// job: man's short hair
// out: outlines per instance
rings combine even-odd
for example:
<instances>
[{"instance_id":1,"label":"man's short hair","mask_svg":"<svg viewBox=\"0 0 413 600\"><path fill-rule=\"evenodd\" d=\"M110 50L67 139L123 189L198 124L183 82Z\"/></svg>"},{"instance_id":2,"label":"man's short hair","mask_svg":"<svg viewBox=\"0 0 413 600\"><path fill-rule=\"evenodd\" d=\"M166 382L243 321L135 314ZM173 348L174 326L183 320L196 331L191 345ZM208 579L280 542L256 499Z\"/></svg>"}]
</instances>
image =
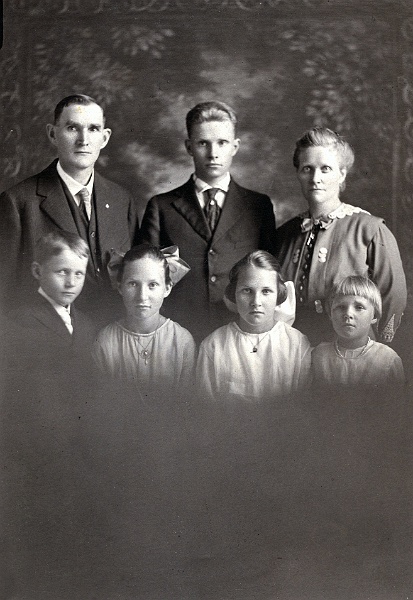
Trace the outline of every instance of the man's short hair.
<instances>
[{"instance_id":1,"label":"man's short hair","mask_svg":"<svg viewBox=\"0 0 413 600\"><path fill-rule=\"evenodd\" d=\"M219 101L210 101L208 102L203 102L198 104L187 113L186 120L186 125L188 137L190 137L193 126L198 123L214 121L230 121L234 127L234 132L236 129L238 120L235 111L228 105Z\"/></svg>"},{"instance_id":2,"label":"man's short hair","mask_svg":"<svg viewBox=\"0 0 413 600\"><path fill-rule=\"evenodd\" d=\"M56 125L65 107L76 104L85 105L95 104L99 106L102 110L103 116L103 120L105 123L105 117L103 109L99 103L93 98L87 95L81 94L74 94L66 97L61 100L56 106L54 113L54 124Z\"/></svg>"},{"instance_id":3,"label":"man's short hair","mask_svg":"<svg viewBox=\"0 0 413 600\"><path fill-rule=\"evenodd\" d=\"M36 245L34 255L34 261L40 264L42 264L54 256L58 256L66 248L68 248L80 257L89 259L90 253L89 248L86 242L79 236L73 233L61 230L55 230L41 237Z\"/></svg>"}]
</instances>

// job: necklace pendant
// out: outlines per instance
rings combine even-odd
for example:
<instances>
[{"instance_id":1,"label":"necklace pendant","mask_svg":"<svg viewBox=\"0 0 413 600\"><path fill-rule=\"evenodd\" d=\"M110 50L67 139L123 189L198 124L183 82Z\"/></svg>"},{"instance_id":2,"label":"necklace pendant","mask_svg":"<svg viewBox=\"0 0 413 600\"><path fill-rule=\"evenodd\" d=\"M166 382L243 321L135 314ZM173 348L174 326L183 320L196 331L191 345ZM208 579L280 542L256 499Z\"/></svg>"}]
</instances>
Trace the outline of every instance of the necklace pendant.
<instances>
[{"instance_id":1,"label":"necklace pendant","mask_svg":"<svg viewBox=\"0 0 413 600\"><path fill-rule=\"evenodd\" d=\"M257 353L258 350L257 347L253 347L253 349L251 353Z\"/></svg>"}]
</instances>

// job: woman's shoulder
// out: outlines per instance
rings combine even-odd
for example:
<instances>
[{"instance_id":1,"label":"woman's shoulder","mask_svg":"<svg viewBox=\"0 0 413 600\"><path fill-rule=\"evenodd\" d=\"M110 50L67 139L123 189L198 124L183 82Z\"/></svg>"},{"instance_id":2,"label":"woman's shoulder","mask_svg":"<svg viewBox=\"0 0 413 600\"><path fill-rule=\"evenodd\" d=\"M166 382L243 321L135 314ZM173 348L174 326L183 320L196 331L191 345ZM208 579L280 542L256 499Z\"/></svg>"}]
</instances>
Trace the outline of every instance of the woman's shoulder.
<instances>
[{"instance_id":1,"label":"woman's shoulder","mask_svg":"<svg viewBox=\"0 0 413 600\"><path fill-rule=\"evenodd\" d=\"M335 211L335 220L339 223L348 224L348 220L347 217L351 217L350 222L356 222L377 227L385 222L383 218L373 215L368 211L358 206L353 205L345 203L342 203L337 211Z\"/></svg>"}]
</instances>

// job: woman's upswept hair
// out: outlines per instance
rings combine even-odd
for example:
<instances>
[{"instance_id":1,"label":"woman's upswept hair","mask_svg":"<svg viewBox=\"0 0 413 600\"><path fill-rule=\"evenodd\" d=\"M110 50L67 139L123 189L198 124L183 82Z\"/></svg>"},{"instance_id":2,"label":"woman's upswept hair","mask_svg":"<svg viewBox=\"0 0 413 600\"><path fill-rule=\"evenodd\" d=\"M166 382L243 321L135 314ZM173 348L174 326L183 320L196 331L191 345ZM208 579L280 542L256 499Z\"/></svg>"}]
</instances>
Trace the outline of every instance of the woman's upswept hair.
<instances>
[{"instance_id":1,"label":"woman's upswept hair","mask_svg":"<svg viewBox=\"0 0 413 600\"><path fill-rule=\"evenodd\" d=\"M378 321L381 317L382 311L382 301L380 292L376 285L371 280L366 277L360 276L348 276L333 286L327 298L326 307L329 315L331 316L331 309L333 302L337 297L344 296L359 296L369 301L374 308L374 316Z\"/></svg>"},{"instance_id":2,"label":"woman's upswept hair","mask_svg":"<svg viewBox=\"0 0 413 600\"><path fill-rule=\"evenodd\" d=\"M165 281L166 285L171 285L171 281L169 267L167 260L158 247L148 243L144 243L133 247L125 254L118 270L117 277L118 283L122 282L123 275L126 264L131 263L137 260L148 257L158 261L163 264L165 275Z\"/></svg>"},{"instance_id":3,"label":"woman's upswept hair","mask_svg":"<svg viewBox=\"0 0 413 600\"><path fill-rule=\"evenodd\" d=\"M226 288L225 295L232 303L236 303L236 299L235 295L238 278L240 273L245 267L252 266L275 272L277 273L277 305L283 304L287 297L287 289L280 273L280 266L276 258L268 252L261 250L256 250L247 254L233 266L229 274L229 283Z\"/></svg>"},{"instance_id":4,"label":"woman's upswept hair","mask_svg":"<svg viewBox=\"0 0 413 600\"><path fill-rule=\"evenodd\" d=\"M339 134L325 127L315 127L308 130L297 140L293 158L294 167L298 170L300 162L300 154L303 149L311 147L331 147L337 154L339 164L340 168L345 168L348 172L354 164L354 151L350 144Z\"/></svg>"}]
</instances>

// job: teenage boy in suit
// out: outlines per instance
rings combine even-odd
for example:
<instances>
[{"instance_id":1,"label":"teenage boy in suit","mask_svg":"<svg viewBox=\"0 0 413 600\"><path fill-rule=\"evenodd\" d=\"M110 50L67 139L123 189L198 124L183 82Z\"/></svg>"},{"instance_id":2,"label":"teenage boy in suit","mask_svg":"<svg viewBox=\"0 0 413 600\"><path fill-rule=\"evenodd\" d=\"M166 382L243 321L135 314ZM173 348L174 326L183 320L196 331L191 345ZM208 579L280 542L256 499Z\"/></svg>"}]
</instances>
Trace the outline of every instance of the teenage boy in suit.
<instances>
[{"instance_id":1,"label":"teenage boy in suit","mask_svg":"<svg viewBox=\"0 0 413 600\"><path fill-rule=\"evenodd\" d=\"M105 306L115 306L118 301L116 292L111 288L107 267L112 247L125 252L131 247L138 228L137 214L130 194L118 185L107 180L93 169L100 153L110 140L111 130L105 126L105 119L102 107L91 97L79 94L66 97L57 104L54 115L54 122L46 127L49 140L56 147L58 158L43 171L27 179L4 192L0 197L0 270L2 274L1 289L4 309L21 301L32 286L29 276L35 245L42 235L56 229L72 232L83 238L89 247L91 257L86 276L85 288L81 303L84 309L102 312Z\"/></svg>"},{"instance_id":2,"label":"teenage boy in suit","mask_svg":"<svg viewBox=\"0 0 413 600\"><path fill-rule=\"evenodd\" d=\"M169 316L191 331L198 342L218 327L230 321L233 317L223 302L224 293L231 267L247 253L258 248L273 252L275 240L275 220L273 206L268 196L241 187L230 175L230 169L233 158L238 152L240 141L236 136L237 117L232 108L219 101L199 103L188 112L186 119L188 137L185 142L186 150L193 160L195 171L185 184L169 192L154 196L147 205L139 236L139 242L149 242L162 247L177 245L183 259L189 263L192 271L176 286L164 305Z\"/></svg>"}]
</instances>

